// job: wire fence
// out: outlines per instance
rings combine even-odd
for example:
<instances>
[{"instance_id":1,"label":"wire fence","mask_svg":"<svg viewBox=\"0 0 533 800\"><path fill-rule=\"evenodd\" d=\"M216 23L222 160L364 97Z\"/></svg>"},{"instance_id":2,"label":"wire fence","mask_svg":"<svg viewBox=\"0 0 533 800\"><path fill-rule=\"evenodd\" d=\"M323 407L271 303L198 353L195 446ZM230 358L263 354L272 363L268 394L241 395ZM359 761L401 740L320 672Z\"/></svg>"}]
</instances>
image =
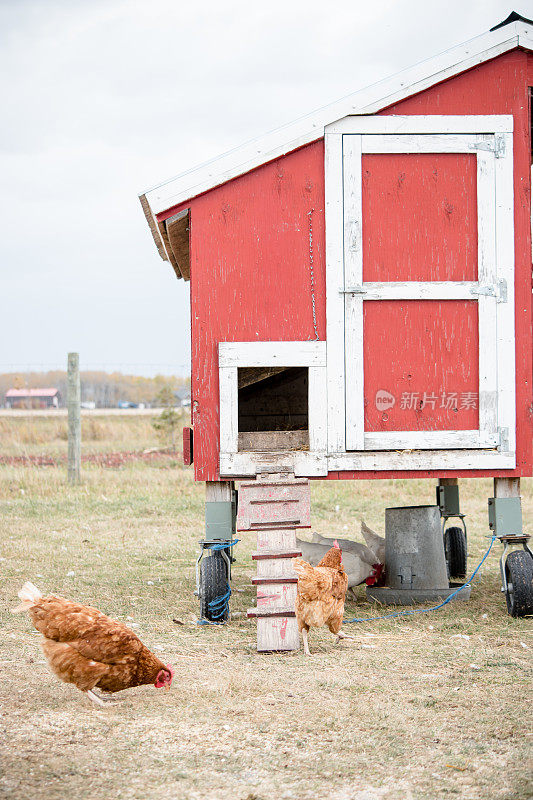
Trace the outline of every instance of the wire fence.
<instances>
[{"instance_id":1,"label":"wire fence","mask_svg":"<svg viewBox=\"0 0 533 800\"><path fill-rule=\"evenodd\" d=\"M129 373L142 376L151 377L158 374L178 375L182 377L188 376L190 369L190 363L175 363L169 362L165 363L143 362L86 362L80 357L80 371L96 371ZM53 362L9 363L0 363L0 373L20 373L66 371L67 362L66 357L63 363Z\"/></svg>"}]
</instances>

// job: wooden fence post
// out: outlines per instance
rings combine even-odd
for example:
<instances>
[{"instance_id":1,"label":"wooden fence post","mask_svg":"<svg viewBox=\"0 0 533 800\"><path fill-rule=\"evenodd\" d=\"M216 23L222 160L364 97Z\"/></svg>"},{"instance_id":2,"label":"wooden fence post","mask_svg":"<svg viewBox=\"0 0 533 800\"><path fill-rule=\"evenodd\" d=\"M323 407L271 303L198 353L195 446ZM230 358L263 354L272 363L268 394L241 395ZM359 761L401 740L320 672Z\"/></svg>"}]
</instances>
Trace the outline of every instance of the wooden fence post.
<instances>
[{"instance_id":1,"label":"wooden fence post","mask_svg":"<svg viewBox=\"0 0 533 800\"><path fill-rule=\"evenodd\" d=\"M68 431L68 483L77 483L80 481L81 459L81 416L80 405L81 399L79 369L79 353L69 353L68 358L67 383Z\"/></svg>"}]
</instances>

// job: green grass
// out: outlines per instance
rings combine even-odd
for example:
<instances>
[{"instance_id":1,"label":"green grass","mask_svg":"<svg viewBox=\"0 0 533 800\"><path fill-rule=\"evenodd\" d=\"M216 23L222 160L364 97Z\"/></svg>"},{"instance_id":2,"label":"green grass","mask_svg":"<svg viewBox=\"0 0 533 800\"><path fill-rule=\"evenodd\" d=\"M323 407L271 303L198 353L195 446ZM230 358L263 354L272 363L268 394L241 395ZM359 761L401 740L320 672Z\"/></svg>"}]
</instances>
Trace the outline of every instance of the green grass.
<instances>
[{"instance_id":1,"label":"green grass","mask_svg":"<svg viewBox=\"0 0 533 800\"><path fill-rule=\"evenodd\" d=\"M83 798L261 800L330 798L334 800L434 800L442 798L521 800L531 797L527 759L530 752L531 622L509 618L499 588L498 545L491 554L473 588L471 601L431 613L349 627L355 640L335 646L328 631L311 631L311 658L302 654L258 655L255 649L255 625L244 616L256 592L252 586L254 535L240 534L233 586L232 611L242 614L223 627L198 626L193 565L203 530L203 485L194 483L191 470L161 462L133 463L117 470L86 465L81 486L68 487L63 468L0 467L0 573L2 577L0 660L2 679L0 683L0 793L14 800ZM142 639L177 670L171 693L143 687L122 693L120 705L98 710L73 688L50 676L28 617L9 614L21 584L29 578L42 589L90 603L133 626ZM382 533L385 505L434 502L433 481L313 482L312 527L326 535L357 536L360 518ZM470 567L474 567L487 546L486 502L491 493L490 480L468 480L461 483L462 504L468 514ZM357 603L346 604L346 617L375 614L360 588ZM533 481L525 480L522 489L526 528L533 509ZM129 439L139 449L137 432L130 430ZM101 444L115 450L115 438Z\"/></svg>"}]
</instances>

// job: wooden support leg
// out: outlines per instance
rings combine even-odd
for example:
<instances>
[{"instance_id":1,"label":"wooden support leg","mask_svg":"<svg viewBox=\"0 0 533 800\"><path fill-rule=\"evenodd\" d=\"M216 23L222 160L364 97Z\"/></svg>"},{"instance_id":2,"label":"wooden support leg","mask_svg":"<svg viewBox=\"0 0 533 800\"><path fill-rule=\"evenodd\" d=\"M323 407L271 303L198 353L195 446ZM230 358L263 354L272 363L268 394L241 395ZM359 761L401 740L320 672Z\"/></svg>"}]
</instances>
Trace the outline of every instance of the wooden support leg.
<instances>
[{"instance_id":1,"label":"wooden support leg","mask_svg":"<svg viewBox=\"0 0 533 800\"><path fill-rule=\"evenodd\" d=\"M494 496L503 498L516 497L520 497L520 478L510 478L496 477L494 480Z\"/></svg>"},{"instance_id":2,"label":"wooden support leg","mask_svg":"<svg viewBox=\"0 0 533 800\"><path fill-rule=\"evenodd\" d=\"M234 481L206 481L206 502L217 502L232 501L232 492L234 488Z\"/></svg>"}]
</instances>

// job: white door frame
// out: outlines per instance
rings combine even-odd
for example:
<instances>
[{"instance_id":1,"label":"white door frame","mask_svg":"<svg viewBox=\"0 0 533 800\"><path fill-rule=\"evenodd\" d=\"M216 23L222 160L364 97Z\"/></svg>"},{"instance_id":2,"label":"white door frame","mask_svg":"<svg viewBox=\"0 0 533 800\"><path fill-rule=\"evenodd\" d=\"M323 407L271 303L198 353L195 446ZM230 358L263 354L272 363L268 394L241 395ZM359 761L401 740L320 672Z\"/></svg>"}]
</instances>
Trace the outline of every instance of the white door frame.
<instances>
[{"instance_id":1,"label":"white door frame","mask_svg":"<svg viewBox=\"0 0 533 800\"><path fill-rule=\"evenodd\" d=\"M328 469L447 469L515 468L514 234L512 116L430 116L349 116L325 128L325 140L328 422ZM363 299L395 299L474 299L478 301L480 345L479 364L480 430L471 431L418 432L414 431L365 433L363 399ZM365 153L443 153L475 153L477 160L478 219L478 281L362 283L361 188L361 157ZM352 415L347 419L346 395L349 391ZM398 459L398 449L409 452Z\"/></svg>"},{"instance_id":2,"label":"white door frame","mask_svg":"<svg viewBox=\"0 0 533 800\"><path fill-rule=\"evenodd\" d=\"M252 342L219 342L219 398L220 420L220 476L248 476L267 471L273 467L292 470L296 476L327 476L327 413L326 390L326 343L322 341L256 341ZM240 452L238 446L238 367L267 367L308 367L308 406L309 450L254 452Z\"/></svg>"}]
</instances>

